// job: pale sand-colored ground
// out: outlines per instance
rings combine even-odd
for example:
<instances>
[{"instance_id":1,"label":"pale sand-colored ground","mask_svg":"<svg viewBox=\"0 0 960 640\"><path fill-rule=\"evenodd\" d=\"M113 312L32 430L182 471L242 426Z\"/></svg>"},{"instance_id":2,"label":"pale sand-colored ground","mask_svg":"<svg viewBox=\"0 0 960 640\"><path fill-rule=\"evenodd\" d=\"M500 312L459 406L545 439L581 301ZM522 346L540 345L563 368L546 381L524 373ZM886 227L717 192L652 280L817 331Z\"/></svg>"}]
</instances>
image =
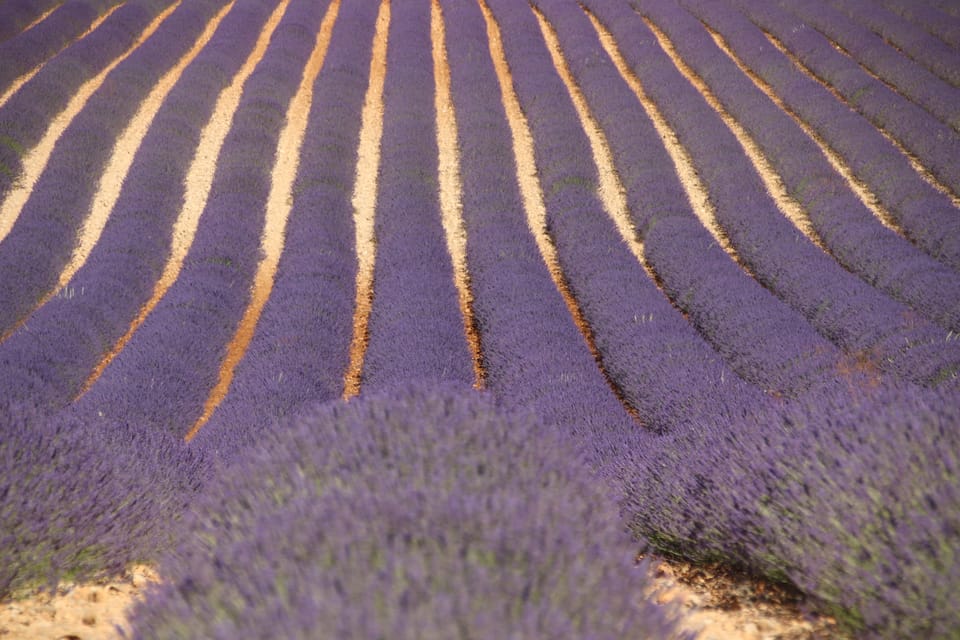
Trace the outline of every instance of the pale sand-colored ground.
<instances>
[{"instance_id":1,"label":"pale sand-colored ground","mask_svg":"<svg viewBox=\"0 0 960 640\"><path fill-rule=\"evenodd\" d=\"M699 632L698 640L805 640L838 638L839 634L831 619L824 617L807 620L799 613L793 596L769 584L707 568L664 562L654 572L654 590L649 594L659 605L680 607L684 629ZM43 594L20 600L0 604L0 640L115 640L121 638L118 626L129 632L125 617L129 607L142 596L145 588L158 579L149 567L136 567L126 575L114 580L92 584L64 585L54 597Z\"/></svg>"}]
</instances>

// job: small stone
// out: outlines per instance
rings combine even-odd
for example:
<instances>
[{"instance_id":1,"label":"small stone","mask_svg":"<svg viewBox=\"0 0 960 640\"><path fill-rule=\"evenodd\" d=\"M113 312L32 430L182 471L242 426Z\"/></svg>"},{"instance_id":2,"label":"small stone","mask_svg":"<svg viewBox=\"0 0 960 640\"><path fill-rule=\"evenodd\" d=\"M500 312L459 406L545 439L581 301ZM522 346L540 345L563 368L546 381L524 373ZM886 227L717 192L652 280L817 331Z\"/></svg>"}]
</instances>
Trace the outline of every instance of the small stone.
<instances>
[{"instance_id":1,"label":"small stone","mask_svg":"<svg viewBox=\"0 0 960 640\"><path fill-rule=\"evenodd\" d=\"M94 626L96 623L96 616L91 613L86 613L82 616L81 621L85 626Z\"/></svg>"}]
</instances>

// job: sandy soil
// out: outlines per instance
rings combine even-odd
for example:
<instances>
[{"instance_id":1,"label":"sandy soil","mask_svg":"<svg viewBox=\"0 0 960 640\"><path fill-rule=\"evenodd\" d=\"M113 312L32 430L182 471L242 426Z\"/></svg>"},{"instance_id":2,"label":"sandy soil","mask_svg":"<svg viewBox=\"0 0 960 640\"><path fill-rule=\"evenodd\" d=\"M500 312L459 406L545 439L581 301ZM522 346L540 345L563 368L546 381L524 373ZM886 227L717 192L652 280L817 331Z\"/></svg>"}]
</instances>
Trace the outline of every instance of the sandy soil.
<instances>
[{"instance_id":1,"label":"sandy soil","mask_svg":"<svg viewBox=\"0 0 960 640\"><path fill-rule=\"evenodd\" d=\"M147 566L139 566L132 569L126 574L113 579L84 584L63 584L55 594L40 593L24 599L0 604L0 637L4 640L102 640L122 638L119 629L130 630L125 621L127 610L142 594L147 586L157 581L156 573Z\"/></svg>"},{"instance_id":2,"label":"sandy soil","mask_svg":"<svg viewBox=\"0 0 960 640\"><path fill-rule=\"evenodd\" d=\"M697 632L697 640L825 640L842 638L830 617L805 617L800 610L800 596L778 586L729 571L717 566L697 566L676 562L661 561L654 569L652 590L644 595L667 607L678 607L682 614L682 629ZM122 638L120 630L131 632L125 616L131 606L141 598L149 585L158 581L158 575L148 567L140 566L115 579L89 584L63 585L55 595L40 594L0 605L0 640L116 640Z\"/></svg>"}]
</instances>

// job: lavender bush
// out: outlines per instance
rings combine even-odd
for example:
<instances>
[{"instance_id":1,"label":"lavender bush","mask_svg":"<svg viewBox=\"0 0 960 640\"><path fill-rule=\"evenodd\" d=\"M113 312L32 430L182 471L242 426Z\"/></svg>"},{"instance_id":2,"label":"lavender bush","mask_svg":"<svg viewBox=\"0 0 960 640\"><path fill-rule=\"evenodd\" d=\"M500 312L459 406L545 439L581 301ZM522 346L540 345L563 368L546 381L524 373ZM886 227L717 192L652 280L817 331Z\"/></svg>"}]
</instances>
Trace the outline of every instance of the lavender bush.
<instances>
[{"instance_id":1,"label":"lavender bush","mask_svg":"<svg viewBox=\"0 0 960 640\"><path fill-rule=\"evenodd\" d=\"M952 638L960 627L956 550L960 537L960 497L956 480L960 462L956 424L960 416L960 400L956 394L908 387L883 386L873 389L835 390L748 413L733 421L722 420L654 440L636 455L634 478L628 482L624 507L637 534L651 540L662 550L697 558L723 559L794 583L816 598L850 630L866 637L895 638L926 636Z\"/></svg>"},{"instance_id":2,"label":"lavender bush","mask_svg":"<svg viewBox=\"0 0 960 640\"><path fill-rule=\"evenodd\" d=\"M429 388L405 386L387 393L364 395L350 402L314 406L263 437L262 442L213 481L191 512L183 544L160 565L166 580L133 614L134 638L210 637L359 638L545 637L566 638L680 637L660 608L640 598L646 580L643 567L632 566L631 549L606 490L578 460L576 452L529 415L498 412L488 397L449 385Z\"/></svg>"},{"instance_id":3,"label":"lavender bush","mask_svg":"<svg viewBox=\"0 0 960 640\"><path fill-rule=\"evenodd\" d=\"M171 548L182 512L204 479L202 459L177 439L124 422L103 423L93 426L65 417L44 417L28 405L3 405L0 414L0 599L6 599L38 586L52 588L61 580L86 580L116 574L132 563L155 561L162 552Z\"/></svg>"}]
</instances>

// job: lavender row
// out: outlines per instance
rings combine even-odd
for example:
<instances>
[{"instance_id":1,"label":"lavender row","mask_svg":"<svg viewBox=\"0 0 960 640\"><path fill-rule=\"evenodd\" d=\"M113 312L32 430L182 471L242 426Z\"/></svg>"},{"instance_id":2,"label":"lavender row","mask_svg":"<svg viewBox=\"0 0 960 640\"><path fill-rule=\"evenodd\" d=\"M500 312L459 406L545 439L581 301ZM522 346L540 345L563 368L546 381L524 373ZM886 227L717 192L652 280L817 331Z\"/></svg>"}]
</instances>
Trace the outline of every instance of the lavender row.
<instances>
[{"instance_id":1,"label":"lavender row","mask_svg":"<svg viewBox=\"0 0 960 640\"><path fill-rule=\"evenodd\" d=\"M0 299L5 300L0 310L0 331L5 333L25 319L48 293L56 289L60 273L71 257L86 216L92 207L97 185L113 151L113 146L159 78L190 49L206 24L223 4L223 0L206 0L179 9L162 24L158 31L110 73L101 89L95 93L59 139L46 167L38 179L16 223L0 248Z\"/></svg>"},{"instance_id":2,"label":"lavender row","mask_svg":"<svg viewBox=\"0 0 960 640\"><path fill-rule=\"evenodd\" d=\"M854 174L877 196L880 205L886 208L914 244L944 264L960 271L960 220L950 199L923 180L911 167L909 161L867 121L836 100L815 81L796 70L785 56L769 51L767 40L753 24L728 6L708 1L683 3L694 13L722 35L727 43L746 64L764 69L780 99L841 157ZM852 250L845 241L847 225L854 223L866 229L881 222L853 196L815 143L783 113L761 95L730 61L724 60L706 32L699 31L692 19L677 12L678 19L687 25L677 43L687 61L705 79L736 119L747 129L775 167L789 191L802 200L820 237L833 239L829 247L850 270L859 265L848 260ZM918 273L928 269L932 277L949 279L955 275L904 243L894 232L876 229L874 253ZM809 183L830 195L822 199L810 193ZM879 274L872 271L863 274L872 282ZM953 135L948 138L960 144L960 137Z\"/></svg>"},{"instance_id":3,"label":"lavender row","mask_svg":"<svg viewBox=\"0 0 960 640\"><path fill-rule=\"evenodd\" d=\"M264 435L263 441L212 482L187 516L181 545L159 565L165 582L133 613L134 638L316 637L359 638L598 638L686 638L654 603L640 598L647 584L646 567L633 567L633 546L620 525L613 501L569 445L528 414L500 413L489 399L473 391L443 385L425 390L406 386L389 394L365 394L349 403L312 406Z\"/></svg>"},{"instance_id":4,"label":"lavender row","mask_svg":"<svg viewBox=\"0 0 960 640\"><path fill-rule=\"evenodd\" d=\"M595 31L583 11L568 11L563 3L543 2L539 4L558 33L564 55L598 122L605 131L626 192L632 222L644 244L645 255L666 293L741 377L778 394L797 395L815 384L831 384L841 355L838 349L815 331L805 319L754 280L727 255L692 212L673 165L648 117L602 48Z\"/></svg>"},{"instance_id":5,"label":"lavender row","mask_svg":"<svg viewBox=\"0 0 960 640\"><path fill-rule=\"evenodd\" d=\"M131 0L111 15L95 32L71 45L50 61L0 108L0 198L7 193L22 172L22 156L39 142L53 119L63 110L81 85L95 76L134 44L142 32L153 19L171 4L173 0Z\"/></svg>"},{"instance_id":6,"label":"lavender row","mask_svg":"<svg viewBox=\"0 0 960 640\"><path fill-rule=\"evenodd\" d=\"M910 0L882 0L883 4L890 10L918 25L956 49L960 49L960 20L941 10L927 4L914 2Z\"/></svg>"},{"instance_id":7,"label":"lavender row","mask_svg":"<svg viewBox=\"0 0 960 640\"><path fill-rule=\"evenodd\" d=\"M546 208L546 223L567 283L587 320L606 371L629 405L636 408L643 422L656 430L667 430L696 419L708 406L717 407L705 399L720 392L730 370L671 305L621 240L597 198L597 174L586 139L565 89L553 66L530 8L495 3L491 4L503 35L506 57L520 105L528 119L534 141L537 168Z\"/></svg>"},{"instance_id":8,"label":"lavender row","mask_svg":"<svg viewBox=\"0 0 960 640\"><path fill-rule=\"evenodd\" d=\"M902 95L868 73L854 60L836 50L823 34L806 26L800 18L773 4L751 0L734 0L746 16L760 28L772 34L819 79L841 95L851 107L869 119L877 127L886 131L915 156L932 174L955 194L960 193L960 169L955 160L960 152L960 137L956 131L940 121L922 106ZM755 61L750 67L772 86L779 83L778 73L771 72L782 69L782 58L765 54L761 64L757 53L751 48L740 48L739 55ZM807 101L801 101L794 104L795 109L807 109ZM917 180L910 177L908 184ZM876 138L876 132L868 135Z\"/></svg>"},{"instance_id":9,"label":"lavender row","mask_svg":"<svg viewBox=\"0 0 960 640\"><path fill-rule=\"evenodd\" d=\"M219 156L211 190L190 250L178 278L123 351L119 353L94 386L73 406L94 420L121 416L182 437L200 415L205 401L216 383L226 348L249 301L253 277L260 259L260 241L276 146L289 103L300 82L303 69L315 43L316 33L325 8L322 3L300 2L288 7L262 60L244 86L244 92Z\"/></svg>"},{"instance_id":10,"label":"lavender row","mask_svg":"<svg viewBox=\"0 0 960 640\"><path fill-rule=\"evenodd\" d=\"M951 0L926 0L926 4L929 4L949 15L955 17L960 18L960 8Z\"/></svg>"},{"instance_id":11,"label":"lavender row","mask_svg":"<svg viewBox=\"0 0 960 640\"><path fill-rule=\"evenodd\" d=\"M59 4L62 0L8 0L0 4L0 42L16 36L45 13Z\"/></svg>"},{"instance_id":12,"label":"lavender row","mask_svg":"<svg viewBox=\"0 0 960 640\"><path fill-rule=\"evenodd\" d=\"M384 99L383 131L375 223L376 259L372 310L369 321L369 342L363 365L362 388L378 389L405 380L449 380L467 383L473 380L473 369L453 278L452 262L445 242L438 196L437 164L429 5L429 3L396 3L392 8Z\"/></svg>"},{"instance_id":13,"label":"lavender row","mask_svg":"<svg viewBox=\"0 0 960 640\"><path fill-rule=\"evenodd\" d=\"M486 386L504 405L532 410L562 433L575 434L590 447L597 433L627 434L637 429L604 378L554 284L527 225L518 184L509 125L500 98L500 89L490 54L484 19L477 3L445 2L443 8L452 98L457 121L462 181L462 204L474 315L480 332ZM639 408L653 421L657 418L650 405L660 406L660 414L666 414L666 408L657 404L656 393L663 388L655 385ZM611 452L592 447L593 464L603 464ZM676 385L672 370L650 381L654 385L668 380Z\"/></svg>"},{"instance_id":14,"label":"lavender row","mask_svg":"<svg viewBox=\"0 0 960 640\"><path fill-rule=\"evenodd\" d=\"M203 128L211 116L220 91L225 87L251 49L270 10L269 2L258 0L233 9L215 33L210 42L186 70L165 101L141 145L118 200L98 242L84 266L74 275L63 294L53 298L31 317L27 326L0 345L0 380L9 381L3 388L8 396L29 398L48 407L63 407L81 390L83 383L111 347L126 333L130 324L151 295L171 248L171 230L184 202L184 180Z\"/></svg>"},{"instance_id":15,"label":"lavender row","mask_svg":"<svg viewBox=\"0 0 960 640\"><path fill-rule=\"evenodd\" d=\"M960 626L960 602L956 588L960 575L954 556L959 543L960 494L955 479L960 469L960 435L955 427L960 417L960 397L913 387L856 388L818 394L730 421L721 417L700 429L664 436L636 453L635 476L628 482L623 510L632 516L632 529L665 551L712 562L719 559L796 585L832 616L851 637L896 639L910 637L951 638Z\"/></svg>"},{"instance_id":16,"label":"lavender row","mask_svg":"<svg viewBox=\"0 0 960 640\"><path fill-rule=\"evenodd\" d=\"M855 60L887 82L906 97L922 106L955 130L960 131L960 89L949 85L927 70L900 54L881 39L855 23L843 13L821 2L797 2L793 0L778 0L776 5L797 15L807 24L807 28L814 28L835 42Z\"/></svg>"},{"instance_id":17,"label":"lavender row","mask_svg":"<svg viewBox=\"0 0 960 640\"><path fill-rule=\"evenodd\" d=\"M356 263L351 198L362 108L368 77L377 8L375 3L345 3L339 11L325 62L313 90L313 102L303 143L283 253L270 296L244 358L238 366L229 394L193 443L211 448L227 459L305 402L333 400L342 394L352 331Z\"/></svg>"},{"instance_id":18,"label":"lavender row","mask_svg":"<svg viewBox=\"0 0 960 640\"><path fill-rule=\"evenodd\" d=\"M913 24L877 3L860 0L830 0L831 5L871 31L905 55L955 87L960 86L960 53L922 28Z\"/></svg>"},{"instance_id":19,"label":"lavender row","mask_svg":"<svg viewBox=\"0 0 960 640\"><path fill-rule=\"evenodd\" d=\"M180 516L204 480L202 459L177 439L121 421L102 422L96 425L65 417L51 418L27 404L6 406L0 406L0 520L0 600L6 601L43 586L52 591L60 581L79 582L115 576L134 563L155 562L176 544Z\"/></svg>"},{"instance_id":20,"label":"lavender row","mask_svg":"<svg viewBox=\"0 0 960 640\"><path fill-rule=\"evenodd\" d=\"M118 4L118 0L73 0L64 4L40 24L15 38L0 43L0 60L4 61L0 69L0 93L8 89L17 78L30 71L59 52L86 31L96 18Z\"/></svg>"},{"instance_id":21,"label":"lavender row","mask_svg":"<svg viewBox=\"0 0 960 640\"><path fill-rule=\"evenodd\" d=\"M802 206L822 243L844 267L892 297L906 303L949 330L960 329L960 282L955 271L925 255L901 236L883 226L856 197L811 139L725 56L695 18L673 3L649 1L642 3L643 11L665 32L685 60L761 148L794 199ZM877 193L894 201L912 196L897 189L897 179L915 179L916 187L926 187L929 205L938 194L918 178L906 161L869 124L832 100L816 83L799 76L808 83L804 90L786 89L786 100L829 106L822 108L808 108L809 118L829 142L844 151L856 172L864 167L887 186ZM955 210L945 197L938 209L915 210L914 220L934 232L925 244L945 262L960 269L960 229ZM702 2L698 12L720 22L731 9ZM755 38L764 39L745 19L737 26L754 34ZM741 31L730 28L727 32L735 40ZM929 214L935 224L926 225L922 218Z\"/></svg>"},{"instance_id":22,"label":"lavender row","mask_svg":"<svg viewBox=\"0 0 960 640\"><path fill-rule=\"evenodd\" d=\"M845 270L803 236L777 208L729 130L690 83L676 69L639 16L625 6L602 2L590 4L620 43L635 43L621 51L651 98L659 106L693 160L716 208L717 219L746 265L762 283L803 314L819 332L856 358L863 358L893 375L934 385L952 377L958 363L957 354L946 340L948 334L919 319L906 307L884 295Z\"/></svg>"}]
</instances>

